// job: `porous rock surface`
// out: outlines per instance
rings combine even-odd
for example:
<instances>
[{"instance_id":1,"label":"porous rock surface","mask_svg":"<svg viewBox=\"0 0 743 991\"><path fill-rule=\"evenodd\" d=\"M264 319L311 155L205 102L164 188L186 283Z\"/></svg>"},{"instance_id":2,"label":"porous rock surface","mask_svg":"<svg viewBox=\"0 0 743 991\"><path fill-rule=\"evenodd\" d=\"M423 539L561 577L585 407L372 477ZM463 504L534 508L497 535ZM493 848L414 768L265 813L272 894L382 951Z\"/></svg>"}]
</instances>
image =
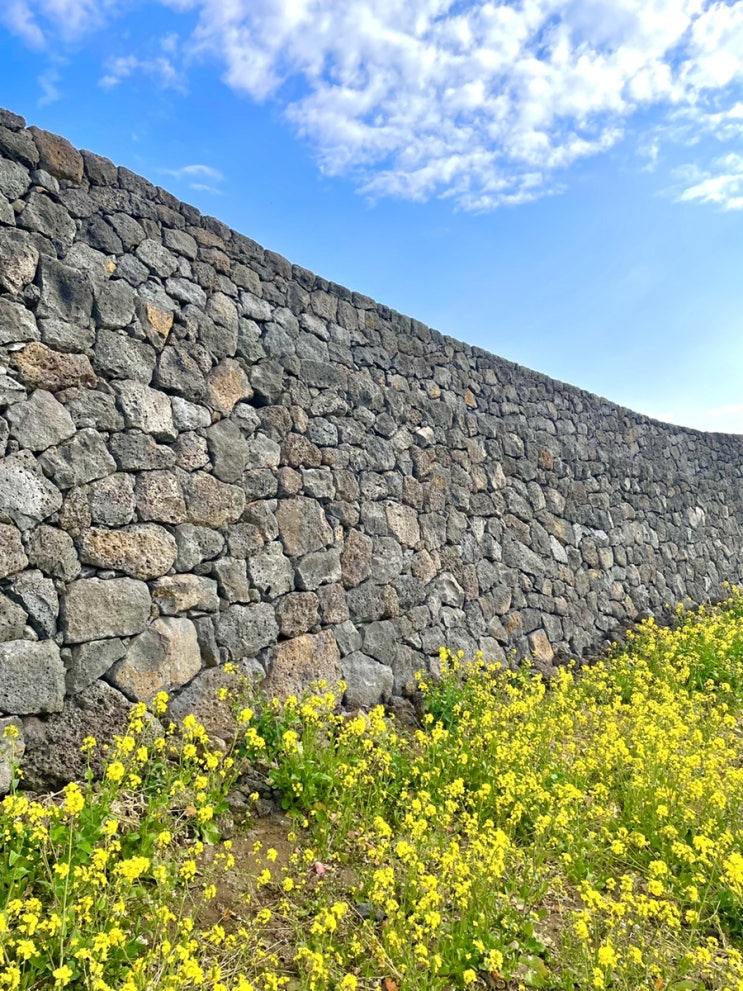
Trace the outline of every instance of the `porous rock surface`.
<instances>
[{"instance_id":1,"label":"porous rock surface","mask_svg":"<svg viewBox=\"0 0 743 991\"><path fill-rule=\"evenodd\" d=\"M72 760L84 736L116 731L131 704L164 688L173 693L172 712L201 708L216 734L228 732L227 710L207 700L229 660L279 693L299 692L311 678L346 679L348 708L386 701L398 712L418 670L433 668L441 643L501 661L529 653L546 673L561 657L582 656L638 616L685 597L701 601L740 576L743 559L743 439L665 425L461 343L293 264L123 168L5 113L0 157L0 725L17 725L29 784L56 786L81 769ZM9 755L0 753L0 789L7 787Z\"/></svg>"}]
</instances>

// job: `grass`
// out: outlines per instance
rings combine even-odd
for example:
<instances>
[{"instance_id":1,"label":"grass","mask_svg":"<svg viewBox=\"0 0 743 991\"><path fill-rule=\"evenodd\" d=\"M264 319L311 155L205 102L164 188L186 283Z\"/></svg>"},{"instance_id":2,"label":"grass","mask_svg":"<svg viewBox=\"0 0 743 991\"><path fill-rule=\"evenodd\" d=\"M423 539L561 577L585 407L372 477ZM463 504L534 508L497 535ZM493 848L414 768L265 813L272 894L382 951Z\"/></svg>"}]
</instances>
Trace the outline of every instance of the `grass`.
<instances>
[{"instance_id":1,"label":"grass","mask_svg":"<svg viewBox=\"0 0 743 991\"><path fill-rule=\"evenodd\" d=\"M103 779L68 786L62 794L34 800L15 790L0 805L0 989L78 988L93 991L274 991L393 991L473 989L743 991L743 722L743 598L735 589L721 606L679 613L673 630L648 621L600 662L577 671L567 667L548 683L528 668L513 672L443 652L441 681L420 684L427 710L419 730L398 728L379 708L367 714L339 715L336 691L322 686L302 700L239 700L236 739L227 751L217 748L191 716L182 727L163 726L166 698L134 709L127 735L109 745ZM254 789L244 820L225 841L236 787ZM279 796L282 810L262 821L249 811L270 795Z\"/></svg>"}]
</instances>

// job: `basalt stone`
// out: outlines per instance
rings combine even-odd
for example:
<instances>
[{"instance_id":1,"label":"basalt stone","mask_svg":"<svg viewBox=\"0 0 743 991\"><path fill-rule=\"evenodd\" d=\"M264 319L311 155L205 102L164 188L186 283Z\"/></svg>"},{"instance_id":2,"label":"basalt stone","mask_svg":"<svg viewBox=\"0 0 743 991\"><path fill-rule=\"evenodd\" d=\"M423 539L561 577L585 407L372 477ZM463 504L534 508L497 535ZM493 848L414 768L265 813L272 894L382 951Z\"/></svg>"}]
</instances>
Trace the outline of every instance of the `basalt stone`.
<instances>
[{"instance_id":1,"label":"basalt stone","mask_svg":"<svg viewBox=\"0 0 743 991\"><path fill-rule=\"evenodd\" d=\"M552 646L546 633L543 629L538 629L528 634L528 640L531 654L538 669L544 673L552 670L552 664L555 654Z\"/></svg>"},{"instance_id":2,"label":"basalt stone","mask_svg":"<svg viewBox=\"0 0 743 991\"><path fill-rule=\"evenodd\" d=\"M302 556L316 550L320 550L331 544L334 539L333 532L320 505L308 498L299 497L280 500L276 513L280 538L288 555L292 557Z\"/></svg>"},{"instance_id":3,"label":"basalt stone","mask_svg":"<svg viewBox=\"0 0 743 991\"><path fill-rule=\"evenodd\" d=\"M131 703L117 690L101 681L95 681L80 692L67 698L60 712L41 719L34 716L26 717L23 722L26 751L22 765L26 787L45 792L58 790L72 780L84 780L89 765L95 778L103 774L104 751L101 745L90 753L82 753L82 745L85 738L91 736L102 743L116 735L125 735Z\"/></svg>"},{"instance_id":4,"label":"basalt stone","mask_svg":"<svg viewBox=\"0 0 743 991\"><path fill-rule=\"evenodd\" d=\"M135 255L128 253L123 255L117 260L116 267L116 273L118 277L125 279L128 283L134 287L138 287L145 283L149 277L149 270Z\"/></svg>"},{"instance_id":5,"label":"basalt stone","mask_svg":"<svg viewBox=\"0 0 743 991\"><path fill-rule=\"evenodd\" d=\"M348 620L350 615L344 589L341 584L329 584L320 586L317 590L317 594L320 606L321 616L323 623L329 625L339 624Z\"/></svg>"},{"instance_id":6,"label":"basalt stone","mask_svg":"<svg viewBox=\"0 0 743 991\"><path fill-rule=\"evenodd\" d=\"M202 660L203 664L208 668L218 666L222 661L220 649L216 641L214 617L210 616L200 616L193 619Z\"/></svg>"},{"instance_id":7,"label":"basalt stone","mask_svg":"<svg viewBox=\"0 0 743 991\"><path fill-rule=\"evenodd\" d=\"M257 433L246 441L247 456L247 462L251 469L259 469L263 468L276 469L280 461L280 448L277 442L261 433ZM251 477L256 478L258 473L254 470Z\"/></svg>"},{"instance_id":8,"label":"basalt stone","mask_svg":"<svg viewBox=\"0 0 743 991\"><path fill-rule=\"evenodd\" d=\"M0 232L0 290L13 294L20 294L25 287L34 280L40 256L39 252L27 234L21 231L2 228ZM0 173L0 192L2 192L2 173Z\"/></svg>"},{"instance_id":9,"label":"basalt stone","mask_svg":"<svg viewBox=\"0 0 743 991\"><path fill-rule=\"evenodd\" d=\"M334 627L334 632L341 656L345 656L361 649L363 642L363 638L356 625L351 620L347 620Z\"/></svg>"},{"instance_id":10,"label":"basalt stone","mask_svg":"<svg viewBox=\"0 0 743 991\"><path fill-rule=\"evenodd\" d=\"M202 309L206 304L206 294L202 288L194 282L184 278L175 277L167 279L165 284L168 294L179 303L185 305L192 304Z\"/></svg>"},{"instance_id":11,"label":"basalt stone","mask_svg":"<svg viewBox=\"0 0 743 991\"><path fill-rule=\"evenodd\" d=\"M41 293L37 314L40 318L55 317L85 327L90 319L93 301L93 293L90 279L86 273L46 256L40 256L36 280Z\"/></svg>"},{"instance_id":12,"label":"basalt stone","mask_svg":"<svg viewBox=\"0 0 743 991\"><path fill-rule=\"evenodd\" d=\"M191 431L180 434L173 447L176 459L176 465L184 471L191 472L208 468L210 464L210 458L206 439Z\"/></svg>"},{"instance_id":13,"label":"basalt stone","mask_svg":"<svg viewBox=\"0 0 743 991\"><path fill-rule=\"evenodd\" d=\"M179 572L190 571L205 560L210 560L218 556L224 548L224 537L217 531L205 526L197 526L188 523L175 527L174 532L178 553L175 566Z\"/></svg>"},{"instance_id":14,"label":"basalt stone","mask_svg":"<svg viewBox=\"0 0 743 991\"><path fill-rule=\"evenodd\" d=\"M165 246L176 254L180 254L192 260L197 259L198 246L193 237L184 231L167 229L163 231L163 239Z\"/></svg>"},{"instance_id":15,"label":"basalt stone","mask_svg":"<svg viewBox=\"0 0 743 991\"><path fill-rule=\"evenodd\" d=\"M35 642L23 640L15 640L0 644L0 711L16 715L57 712L62 709L65 692L65 670L57 644L50 640Z\"/></svg>"},{"instance_id":16,"label":"basalt stone","mask_svg":"<svg viewBox=\"0 0 743 991\"><path fill-rule=\"evenodd\" d=\"M0 593L0 643L23 638L24 632L28 617L24 609L17 603Z\"/></svg>"},{"instance_id":17,"label":"basalt stone","mask_svg":"<svg viewBox=\"0 0 743 991\"><path fill-rule=\"evenodd\" d=\"M137 313L144 332L149 342L159 351L164 347L168 339L174 323L174 312L165 306L159 306L150 301L143 301L138 298L136 302Z\"/></svg>"},{"instance_id":18,"label":"basalt stone","mask_svg":"<svg viewBox=\"0 0 743 991\"><path fill-rule=\"evenodd\" d=\"M324 630L316 634L305 634L288 640L280 641L271 652L271 660L264 687L268 694L283 698L293 695L299 696L313 681L324 680L331 686L337 685L342 678L339 650L332 631Z\"/></svg>"},{"instance_id":19,"label":"basalt stone","mask_svg":"<svg viewBox=\"0 0 743 991\"><path fill-rule=\"evenodd\" d=\"M150 388L139 381L124 380L115 383L119 406L123 413L127 427L151 434L156 440L165 441L175 440L177 433L174 427L169 397L155 389Z\"/></svg>"},{"instance_id":20,"label":"basalt stone","mask_svg":"<svg viewBox=\"0 0 743 991\"><path fill-rule=\"evenodd\" d=\"M74 487L66 492L63 504L55 520L56 525L73 537L78 537L90 528L92 521L90 506L90 494L88 486L83 485L78 487Z\"/></svg>"},{"instance_id":21,"label":"basalt stone","mask_svg":"<svg viewBox=\"0 0 743 991\"><path fill-rule=\"evenodd\" d=\"M38 526L30 533L26 547L29 565L40 570L46 575L68 582L73 580L80 574L80 566L72 539L69 534L55 527L43 525Z\"/></svg>"},{"instance_id":22,"label":"basalt stone","mask_svg":"<svg viewBox=\"0 0 743 991\"><path fill-rule=\"evenodd\" d=\"M248 569L252 584L259 589L265 597L272 599L285 594L294 588L294 569L288 557L284 555L281 543L276 541L267 544L250 557Z\"/></svg>"},{"instance_id":23,"label":"basalt stone","mask_svg":"<svg viewBox=\"0 0 743 991\"><path fill-rule=\"evenodd\" d=\"M355 651L341 659L341 669L346 688L344 699L345 706L349 709L369 709L382 702L388 701L392 694L394 685L394 676L390 667L359 651Z\"/></svg>"},{"instance_id":24,"label":"basalt stone","mask_svg":"<svg viewBox=\"0 0 743 991\"><path fill-rule=\"evenodd\" d=\"M62 390L56 394L56 398L63 403L77 428L92 427L99 431L112 432L123 430L124 426L124 421L123 417L116 407L114 397L104 392L92 389L75 388Z\"/></svg>"},{"instance_id":25,"label":"basalt stone","mask_svg":"<svg viewBox=\"0 0 743 991\"><path fill-rule=\"evenodd\" d=\"M18 216L17 221L18 226L30 231L42 234L49 238L62 253L71 246L76 233L76 226L66 210L52 199L46 192L38 192L32 191L28 197L24 208Z\"/></svg>"},{"instance_id":26,"label":"basalt stone","mask_svg":"<svg viewBox=\"0 0 743 991\"><path fill-rule=\"evenodd\" d=\"M0 512L10 519L22 530L27 530L45 519L60 508L62 504L62 497L56 486L51 483L43 474L36 458L28 451L0 459Z\"/></svg>"},{"instance_id":27,"label":"basalt stone","mask_svg":"<svg viewBox=\"0 0 743 991\"><path fill-rule=\"evenodd\" d=\"M322 585L339 582L341 578L340 548L334 548L324 551L315 551L302 557L297 564L297 588L308 591L317 589Z\"/></svg>"},{"instance_id":28,"label":"basalt stone","mask_svg":"<svg viewBox=\"0 0 743 991\"><path fill-rule=\"evenodd\" d=\"M169 344L161 351L153 381L156 386L179 394L191 401L197 402L203 399L207 392L206 378L199 364L184 345L178 344Z\"/></svg>"},{"instance_id":29,"label":"basalt stone","mask_svg":"<svg viewBox=\"0 0 743 991\"><path fill-rule=\"evenodd\" d=\"M185 477L183 484L184 494L189 522L199 525L220 528L236 521L242 513L245 505L245 494L241 488L221 482L209 475L201 472L196 472Z\"/></svg>"},{"instance_id":30,"label":"basalt stone","mask_svg":"<svg viewBox=\"0 0 743 991\"><path fill-rule=\"evenodd\" d=\"M65 254L63 259L65 266L78 270L86 275L94 289L107 281L116 269L116 263L101 252L80 241L76 241Z\"/></svg>"},{"instance_id":31,"label":"basalt stone","mask_svg":"<svg viewBox=\"0 0 743 991\"><path fill-rule=\"evenodd\" d=\"M255 501L247 504L242 515L244 521L257 527L264 540L275 540L279 535L279 528L275 512L276 505L263 501Z\"/></svg>"},{"instance_id":32,"label":"basalt stone","mask_svg":"<svg viewBox=\"0 0 743 991\"><path fill-rule=\"evenodd\" d=\"M58 179L63 179L78 183L82 181L84 170L83 156L67 140L62 137L33 126L28 129L38 150L40 167L50 174Z\"/></svg>"},{"instance_id":33,"label":"basalt stone","mask_svg":"<svg viewBox=\"0 0 743 991\"><path fill-rule=\"evenodd\" d=\"M368 578L371 573L373 542L370 537L358 530L351 530L346 537L340 559L342 572L342 580L345 587L349 588L358 586L362 581Z\"/></svg>"},{"instance_id":34,"label":"basalt stone","mask_svg":"<svg viewBox=\"0 0 743 991\"><path fill-rule=\"evenodd\" d=\"M26 402L20 402L10 407L6 415L9 424L10 436L17 440L21 447L37 452L58 444L74 435L76 430L74 422L65 408L52 394L43 390L36 390Z\"/></svg>"},{"instance_id":35,"label":"basalt stone","mask_svg":"<svg viewBox=\"0 0 743 991\"><path fill-rule=\"evenodd\" d=\"M335 487L331 470L327 467L318 469L303 469L301 474L302 482L302 488L307 496L326 502L334 498L335 494Z\"/></svg>"},{"instance_id":36,"label":"basalt stone","mask_svg":"<svg viewBox=\"0 0 743 991\"><path fill-rule=\"evenodd\" d=\"M199 673L169 704L168 712L171 719L181 724L188 715L193 715L199 724L203 725L209 736L229 743L236 737L239 727L230 704L230 699L235 697L241 686L237 673L230 673L221 668L213 666ZM220 692L227 692L227 698L220 698Z\"/></svg>"},{"instance_id":37,"label":"basalt stone","mask_svg":"<svg viewBox=\"0 0 743 991\"><path fill-rule=\"evenodd\" d=\"M175 524L184 523L188 517L182 491L177 476L171 472L161 471L152 471L139 473L136 480L136 507L139 520Z\"/></svg>"},{"instance_id":38,"label":"basalt stone","mask_svg":"<svg viewBox=\"0 0 743 991\"><path fill-rule=\"evenodd\" d=\"M123 658L126 653L126 648L123 641L119 637L103 640L92 641L71 648L71 658L66 668L66 674L65 678L67 695L74 695L82 691L107 672L115 662Z\"/></svg>"},{"instance_id":39,"label":"basalt stone","mask_svg":"<svg viewBox=\"0 0 743 991\"><path fill-rule=\"evenodd\" d=\"M11 205L4 196L0 192L0 225L15 226L15 215Z\"/></svg>"},{"instance_id":40,"label":"basalt stone","mask_svg":"<svg viewBox=\"0 0 743 991\"><path fill-rule=\"evenodd\" d=\"M116 470L116 464L106 448L104 439L96 430L88 428L79 430L74 436L56 447L47 449L39 456L39 460L58 488L63 490L105 477Z\"/></svg>"},{"instance_id":41,"label":"basalt stone","mask_svg":"<svg viewBox=\"0 0 743 991\"><path fill-rule=\"evenodd\" d=\"M31 182L28 170L18 163L0 158L0 194L11 203L23 197L29 189Z\"/></svg>"},{"instance_id":42,"label":"basalt stone","mask_svg":"<svg viewBox=\"0 0 743 991\"><path fill-rule=\"evenodd\" d=\"M160 691L169 692L188 683L201 670L201 659L195 627L189 619L168 617L155 620L147 629L132 640L124 657L107 672L107 680L127 697L135 701L148 701Z\"/></svg>"},{"instance_id":43,"label":"basalt stone","mask_svg":"<svg viewBox=\"0 0 743 991\"><path fill-rule=\"evenodd\" d=\"M109 439L109 448L118 468L123 471L145 471L172 468L175 464L175 454L171 448L157 443L150 435L135 431L123 433L117 433Z\"/></svg>"},{"instance_id":44,"label":"basalt stone","mask_svg":"<svg viewBox=\"0 0 743 991\"><path fill-rule=\"evenodd\" d=\"M119 255L123 253L123 245L121 240L110 225L101 216L89 216L83 227L85 239L90 246L99 251L108 255ZM91 202L90 213L95 209L95 205ZM70 206L68 200L65 205Z\"/></svg>"},{"instance_id":45,"label":"basalt stone","mask_svg":"<svg viewBox=\"0 0 743 991\"><path fill-rule=\"evenodd\" d=\"M153 601L163 615L174 615L194 609L205 612L216 612L219 608L219 598L217 592L217 582L209 578L188 574L177 574L158 579L152 586L152 595Z\"/></svg>"},{"instance_id":46,"label":"basalt stone","mask_svg":"<svg viewBox=\"0 0 743 991\"><path fill-rule=\"evenodd\" d=\"M51 350L72 353L80 352L93 347L95 340L95 330L91 327L84 327L56 317L49 317L38 320L38 329L40 338Z\"/></svg>"},{"instance_id":47,"label":"basalt stone","mask_svg":"<svg viewBox=\"0 0 743 991\"><path fill-rule=\"evenodd\" d=\"M9 586L10 593L23 607L29 618L31 625L42 639L52 637L56 634L59 611L59 600L54 583L50 578L46 578L40 570L28 570L16 576Z\"/></svg>"},{"instance_id":48,"label":"basalt stone","mask_svg":"<svg viewBox=\"0 0 743 991\"><path fill-rule=\"evenodd\" d=\"M172 275L178 269L178 262L174 255L165 247L152 239L147 238L138 245L135 252L137 258L155 274L161 278L166 278Z\"/></svg>"},{"instance_id":49,"label":"basalt stone","mask_svg":"<svg viewBox=\"0 0 743 991\"><path fill-rule=\"evenodd\" d=\"M542 575L546 567L545 561L527 546L518 541L510 540L504 543L503 552L503 560L505 564L527 574L536 575Z\"/></svg>"},{"instance_id":50,"label":"basalt stone","mask_svg":"<svg viewBox=\"0 0 743 991\"><path fill-rule=\"evenodd\" d=\"M0 577L5 577L22 570L27 566L28 561L21 538L21 533L16 527L9 524L0 524Z\"/></svg>"},{"instance_id":51,"label":"basalt stone","mask_svg":"<svg viewBox=\"0 0 743 991\"><path fill-rule=\"evenodd\" d=\"M251 386L258 400L265 404L273 404L280 401L284 385L284 371L278 363L270 361L263 361L251 367L249 377Z\"/></svg>"},{"instance_id":52,"label":"basalt stone","mask_svg":"<svg viewBox=\"0 0 743 991\"><path fill-rule=\"evenodd\" d=\"M32 137L27 130L20 130L0 125L0 156L19 162L30 168L35 169L39 163L39 153Z\"/></svg>"},{"instance_id":53,"label":"basalt stone","mask_svg":"<svg viewBox=\"0 0 743 991\"><path fill-rule=\"evenodd\" d=\"M122 280L116 279L102 284L96 287L93 313L97 325L106 328L115 329L127 327L133 321L135 309L135 294L129 284Z\"/></svg>"},{"instance_id":54,"label":"basalt stone","mask_svg":"<svg viewBox=\"0 0 743 991\"><path fill-rule=\"evenodd\" d=\"M108 527L116 527L125 525L133 521L135 509L134 480L131 475L124 473L116 473L92 483L90 487L90 500L91 522Z\"/></svg>"},{"instance_id":55,"label":"basalt stone","mask_svg":"<svg viewBox=\"0 0 743 991\"><path fill-rule=\"evenodd\" d=\"M206 400L211 407L225 415L229 415L239 401L253 397L253 391L244 370L239 362L230 358L225 358L209 372L206 382Z\"/></svg>"},{"instance_id":56,"label":"basalt stone","mask_svg":"<svg viewBox=\"0 0 743 991\"><path fill-rule=\"evenodd\" d=\"M205 318L200 322L198 335L200 341L212 356L218 360L235 355L237 346L237 329L233 329Z\"/></svg>"},{"instance_id":57,"label":"basalt stone","mask_svg":"<svg viewBox=\"0 0 743 991\"><path fill-rule=\"evenodd\" d=\"M300 434L289 434L284 441L281 450L282 463L294 468L303 467L318 468L322 462L322 456L320 450L306 437Z\"/></svg>"},{"instance_id":58,"label":"basalt stone","mask_svg":"<svg viewBox=\"0 0 743 991\"><path fill-rule=\"evenodd\" d=\"M8 109L0 108L0 126L11 131L20 131L26 128L26 119L20 115L14 113Z\"/></svg>"},{"instance_id":59,"label":"basalt stone","mask_svg":"<svg viewBox=\"0 0 743 991\"><path fill-rule=\"evenodd\" d=\"M179 396L172 396L171 403L174 425L178 431L191 431L210 426L211 422L211 416L209 410L203 406L192 403Z\"/></svg>"},{"instance_id":60,"label":"basalt stone","mask_svg":"<svg viewBox=\"0 0 743 991\"><path fill-rule=\"evenodd\" d=\"M0 408L7 407L27 397L26 389L20 383L10 376L0 373Z\"/></svg>"},{"instance_id":61,"label":"basalt stone","mask_svg":"<svg viewBox=\"0 0 743 991\"><path fill-rule=\"evenodd\" d=\"M220 594L228 603L249 603L256 593L252 588L247 573L247 566L245 561L232 558L222 558L212 565L212 573L217 579Z\"/></svg>"},{"instance_id":62,"label":"basalt stone","mask_svg":"<svg viewBox=\"0 0 743 991\"><path fill-rule=\"evenodd\" d=\"M313 592L291 592L278 600L276 607L276 615L281 636L290 638L310 631L320 623L318 596Z\"/></svg>"},{"instance_id":63,"label":"basalt stone","mask_svg":"<svg viewBox=\"0 0 743 991\"><path fill-rule=\"evenodd\" d=\"M80 557L82 561L100 568L115 570L139 579L146 580L159 577L167 573L174 564L177 556L177 549L174 537L164 528L151 523L130 525L116 530L93 528L82 534L80 541Z\"/></svg>"},{"instance_id":64,"label":"basalt stone","mask_svg":"<svg viewBox=\"0 0 743 991\"><path fill-rule=\"evenodd\" d=\"M220 645L226 647L233 661L238 661L243 658L256 656L260 650L275 642L279 631L273 607L268 603L259 603L251 605L232 605L219 615L216 625L216 639Z\"/></svg>"},{"instance_id":65,"label":"basalt stone","mask_svg":"<svg viewBox=\"0 0 743 991\"><path fill-rule=\"evenodd\" d=\"M359 586L347 590L346 599L350 613L357 622L368 622L396 615L399 607L398 598L394 589L388 586L381 586L365 580Z\"/></svg>"},{"instance_id":66,"label":"basalt stone","mask_svg":"<svg viewBox=\"0 0 743 991\"><path fill-rule=\"evenodd\" d=\"M391 532L403 546L416 548L420 541L420 529L416 512L412 507L396 503L389 503L386 507L387 522Z\"/></svg>"},{"instance_id":67,"label":"basalt stone","mask_svg":"<svg viewBox=\"0 0 743 991\"><path fill-rule=\"evenodd\" d=\"M31 389L41 388L50 392L81 386L93 385L97 379L86 355L78 354L61 353L51 349L41 342L33 342L13 356L13 363L18 370L22 382Z\"/></svg>"},{"instance_id":68,"label":"basalt stone","mask_svg":"<svg viewBox=\"0 0 743 991\"><path fill-rule=\"evenodd\" d=\"M145 239L146 235L144 230L137 220L123 213L116 213L109 217L109 221L112 227L122 242L124 248L127 252L131 251L135 248Z\"/></svg>"},{"instance_id":69,"label":"basalt stone","mask_svg":"<svg viewBox=\"0 0 743 991\"><path fill-rule=\"evenodd\" d=\"M215 476L224 482L233 483L240 481L250 458L250 448L238 426L229 420L222 420L207 429L206 434L208 448Z\"/></svg>"}]
</instances>

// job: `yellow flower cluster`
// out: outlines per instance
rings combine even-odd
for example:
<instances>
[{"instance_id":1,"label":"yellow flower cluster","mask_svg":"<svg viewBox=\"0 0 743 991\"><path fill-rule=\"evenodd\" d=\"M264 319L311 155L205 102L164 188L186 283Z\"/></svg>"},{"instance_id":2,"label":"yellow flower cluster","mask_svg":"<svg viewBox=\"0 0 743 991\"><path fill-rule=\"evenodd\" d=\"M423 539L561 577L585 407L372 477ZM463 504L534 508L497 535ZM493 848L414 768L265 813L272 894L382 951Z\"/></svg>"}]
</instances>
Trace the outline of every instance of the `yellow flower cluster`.
<instances>
[{"instance_id":1,"label":"yellow flower cluster","mask_svg":"<svg viewBox=\"0 0 743 991\"><path fill-rule=\"evenodd\" d=\"M100 991L365 991L542 988L558 991L665 989L743 991L743 599L732 589L729 602L694 612L678 609L672 628L648 621L600 662L578 670L572 664L547 682L527 668L514 672L441 649L441 679L419 679L427 710L419 730L400 730L381 708L349 716L339 711L342 692L321 684L305 697L277 701L234 691L236 738L230 747L216 746L194 716L163 731L142 706L134 706L128 730L108 747L102 781L68 785L58 797L38 802L14 791L0 805L0 989L72 988ZM291 824L283 844L240 839L240 854L218 836L230 788L244 772L281 796ZM162 721L169 700L160 694L150 708ZM90 753L100 745L89 737L82 748Z\"/></svg>"}]
</instances>

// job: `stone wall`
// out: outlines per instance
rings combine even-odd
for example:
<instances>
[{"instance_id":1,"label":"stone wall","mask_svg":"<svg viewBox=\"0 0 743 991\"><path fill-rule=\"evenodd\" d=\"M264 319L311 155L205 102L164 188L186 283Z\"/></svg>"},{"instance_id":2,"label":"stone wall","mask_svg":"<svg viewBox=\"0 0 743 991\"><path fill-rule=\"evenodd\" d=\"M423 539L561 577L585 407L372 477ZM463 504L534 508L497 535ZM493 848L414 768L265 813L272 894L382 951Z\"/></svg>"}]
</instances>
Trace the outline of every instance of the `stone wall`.
<instances>
[{"instance_id":1,"label":"stone wall","mask_svg":"<svg viewBox=\"0 0 743 991\"><path fill-rule=\"evenodd\" d=\"M226 660L265 676L269 691L293 692L312 676L346 677L349 707L406 694L415 670L428 667L442 643L497 659L532 653L547 668L557 652L577 657L647 610L687 596L700 601L740 575L743 439L663 425L452 339L286 261L127 170L0 111L0 714L24 731L28 780L64 780L75 744L89 725L115 726L130 701L166 688L186 707L219 684Z\"/></svg>"}]
</instances>

